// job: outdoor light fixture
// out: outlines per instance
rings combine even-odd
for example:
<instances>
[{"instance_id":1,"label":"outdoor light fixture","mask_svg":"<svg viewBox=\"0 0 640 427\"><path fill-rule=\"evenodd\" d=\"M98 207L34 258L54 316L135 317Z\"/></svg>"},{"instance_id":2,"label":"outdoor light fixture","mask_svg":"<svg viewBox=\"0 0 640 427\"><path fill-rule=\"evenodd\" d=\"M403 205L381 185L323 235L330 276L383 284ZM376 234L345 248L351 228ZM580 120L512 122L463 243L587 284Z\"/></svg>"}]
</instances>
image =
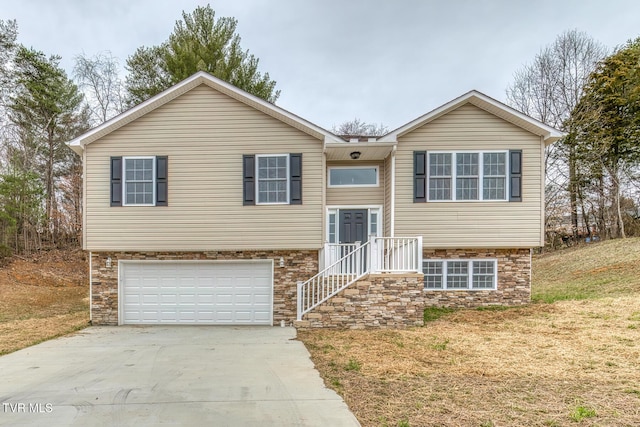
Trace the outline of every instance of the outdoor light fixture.
<instances>
[{"instance_id":1,"label":"outdoor light fixture","mask_svg":"<svg viewBox=\"0 0 640 427\"><path fill-rule=\"evenodd\" d=\"M285 258L281 257L280 256L279 265L281 268L284 267L284 259Z\"/></svg>"},{"instance_id":2,"label":"outdoor light fixture","mask_svg":"<svg viewBox=\"0 0 640 427\"><path fill-rule=\"evenodd\" d=\"M112 264L112 260L111 257L107 257L106 262L106 264L105 262L107 268L111 268Z\"/></svg>"},{"instance_id":3,"label":"outdoor light fixture","mask_svg":"<svg viewBox=\"0 0 640 427\"><path fill-rule=\"evenodd\" d=\"M357 151L353 151L355 152L351 152L350 155L351 159L356 160L360 158L361 152Z\"/></svg>"}]
</instances>

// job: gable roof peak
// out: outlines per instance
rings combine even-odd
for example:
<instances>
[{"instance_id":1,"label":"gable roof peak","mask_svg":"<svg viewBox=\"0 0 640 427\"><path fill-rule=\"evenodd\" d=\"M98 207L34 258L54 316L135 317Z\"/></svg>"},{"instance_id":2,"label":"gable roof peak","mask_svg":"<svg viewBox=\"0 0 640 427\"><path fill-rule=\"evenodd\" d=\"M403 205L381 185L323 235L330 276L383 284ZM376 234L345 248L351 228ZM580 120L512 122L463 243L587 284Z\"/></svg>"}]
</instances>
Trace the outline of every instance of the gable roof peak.
<instances>
[{"instance_id":1,"label":"gable roof peak","mask_svg":"<svg viewBox=\"0 0 640 427\"><path fill-rule=\"evenodd\" d=\"M67 143L76 153L81 154L85 146L131 122L140 117L158 108L181 95L202 84L206 85L249 106L288 124L323 141L340 141L341 138L326 130L296 115L265 100L243 90L204 71L198 71L189 77L122 113L80 135Z\"/></svg>"},{"instance_id":2,"label":"gable roof peak","mask_svg":"<svg viewBox=\"0 0 640 427\"><path fill-rule=\"evenodd\" d=\"M507 105L476 90L471 90L466 93L446 103L381 137L379 141L396 141L397 138L466 104L471 104L543 138L546 145L553 143L562 137L565 134L556 129L526 115Z\"/></svg>"}]
</instances>

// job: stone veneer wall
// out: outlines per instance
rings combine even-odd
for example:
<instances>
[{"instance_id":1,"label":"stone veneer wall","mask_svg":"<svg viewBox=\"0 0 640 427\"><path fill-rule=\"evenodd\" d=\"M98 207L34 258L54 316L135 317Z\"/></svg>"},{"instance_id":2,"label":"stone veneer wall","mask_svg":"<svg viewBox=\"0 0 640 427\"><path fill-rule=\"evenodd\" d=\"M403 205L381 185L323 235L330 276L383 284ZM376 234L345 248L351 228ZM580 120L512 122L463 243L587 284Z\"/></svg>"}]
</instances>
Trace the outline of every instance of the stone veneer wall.
<instances>
[{"instance_id":1,"label":"stone veneer wall","mask_svg":"<svg viewBox=\"0 0 640 427\"><path fill-rule=\"evenodd\" d=\"M442 291L424 290L422 274L382 274L370 275L359 281L304 316L302 321L294 322L298 328L317 328L321 327L358 329L369 328L400 328L423 325L423 309L430 306L443 307L468 308L492 305L522 305L530 302L531 288L531 261L529 249L475 249L471 250L453 249L424 249L423 259L497 259L498 277L497 290L470 291L466 290L448 290Z\"/></svg>"},{"instance_id":2,"label":"stone veneer wall","mask_svg":"<svg viewBox=\"0 0 640 427\"><path fill-rule=\"evenodd\" d=\"M294 322L298 328L315 328L322 327L360 329L369 328L402 328L410 326L421 326L423 322L423 310L424 306L423 289L423 276L419 274L372 274L347 288L303 317L302 321Z\"/></svg>"},{"instance_id":3,"label":"stone veneer wall","mask_svg":"<svg viewBox=\"0 0 640 427\"><path fill-rule=\"evenodd\" d=\"M199 252L95 252L91 253L92 271L91 283L92 291L92 299L91 303L92 321L93 325L118 325L118 260L263 260L272 259L274 263L273 324L278 325L282 319L289 324L296 319L296 309L297 281L309 279L318 272L318 252L313 250L303 251L230 251L219 252L215 251ZM106 258L111 256L112 264L111 268L106 267ZM284 260L285 267L278 267L281 256Z\"/></svg>"},{"instance_id":4,"label":"stone veneer wall","mask_svg":"<svg viewBox=\"0 0 640 427\"><path fill-rule=\"evenodd\" d=\"M458 249L423 249L423 259L497 259L498 279L497 290L448 290L444 291L434 290L424 290L424 297L425 306L467 308L494 305L520 305L529 303L531 295L531 258L529 249L474 249L470 250Z\"/></svg>"}]
</instances>

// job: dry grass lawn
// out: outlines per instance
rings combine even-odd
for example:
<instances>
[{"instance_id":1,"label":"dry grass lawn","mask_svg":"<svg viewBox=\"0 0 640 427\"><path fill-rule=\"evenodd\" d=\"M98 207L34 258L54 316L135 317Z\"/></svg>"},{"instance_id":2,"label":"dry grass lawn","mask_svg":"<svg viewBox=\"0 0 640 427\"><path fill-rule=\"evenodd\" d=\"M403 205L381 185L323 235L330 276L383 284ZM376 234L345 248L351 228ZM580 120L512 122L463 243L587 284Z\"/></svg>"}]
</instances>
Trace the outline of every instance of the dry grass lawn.
<instances>
[{"instance_id":1,"label":"dry grass lawn","mask_svg":"<svg viewBox=\"0 0 640 427\"><path fill-rule=\"evenodd\" d=\"M640 238L623 241L605 242L582 248L573 248L536 257L534 261L534 299L540 302L525 307L502 310L459 310L448 313L420 328L401 330L338 331L318 330L298 333L298 337L306 344L327 385L339 392L364 426L639 426L640 419Z\"/></svg>"},{"instance_id":2,"label":"dry grass lawn","mask_svg":"<svg viewBox=\"0 0 640 427\"><path fill-rule=\"evenodd\" d=\"M15 258L8 266L0 268L0 355L4 354L86 327L89 320L88 297L88 266L84 255L81 251L72 252L52 251L43 253L27 258Z\"/></svg>"},{"instance_id":3,"label":"dry grass lawn","mask_svg":"<svg viewBox=\"0 0 640 427\"><path fill-rule=\"evenodd\" d=\"M640 239L627 239L568 249L535 257L533 298L536 303L520 308L483 310L435 311L429 314L439 318L420 328L401 330L346 331L322 330L299 332L298 336L306 345L327 385L340 393L364 426L478 426L640 426ZM0 269L0 355L88 326L88 265L82 253L49 252L27 259L16 259L8 266Z\"/></svg>"}]
</instances>

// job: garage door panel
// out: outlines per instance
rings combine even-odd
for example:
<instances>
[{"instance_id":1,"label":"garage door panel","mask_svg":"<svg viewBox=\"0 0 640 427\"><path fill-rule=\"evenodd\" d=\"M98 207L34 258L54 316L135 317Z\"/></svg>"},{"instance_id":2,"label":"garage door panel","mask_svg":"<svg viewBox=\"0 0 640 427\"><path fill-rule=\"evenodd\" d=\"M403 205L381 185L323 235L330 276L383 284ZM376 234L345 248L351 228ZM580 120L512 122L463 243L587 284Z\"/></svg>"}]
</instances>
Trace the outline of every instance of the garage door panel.
<instances>
[{"instance_id":1,"label":"garage door panel","mask_svg":"<svg viewBox=\"0 0 640 427\"><path fill-rule=\"evenodd\" d=\"M254 318L259 321L270 321L271 317L271 312L269 311L266 311L262 312L255 312Z\"/></svg>"},{"instance_id":2,"label":"garage door panel","mask_svg":"<svg viewBox=\"0 0 640 427\"><path fill-rule=\"evenodd\" d=\"M271 297L270 295L262 294L263 295L257 294L255 295L254 296L254 304L257 305L267 305L270 303Z\"/></svg>"},{"instance_id":3,"label":"garage door panel","mask_svg":"<svg viewBox=\"0 0 640 427\"><path fill-rule=\"evenodd\" d=\"M127 262L121 264L122 271L121 278L122 323L157 323L168 324L172 323L235 324L272 324L272 263L236 262L225 263L197 262L168 262Z\"/></svg>"}]
</instances>

